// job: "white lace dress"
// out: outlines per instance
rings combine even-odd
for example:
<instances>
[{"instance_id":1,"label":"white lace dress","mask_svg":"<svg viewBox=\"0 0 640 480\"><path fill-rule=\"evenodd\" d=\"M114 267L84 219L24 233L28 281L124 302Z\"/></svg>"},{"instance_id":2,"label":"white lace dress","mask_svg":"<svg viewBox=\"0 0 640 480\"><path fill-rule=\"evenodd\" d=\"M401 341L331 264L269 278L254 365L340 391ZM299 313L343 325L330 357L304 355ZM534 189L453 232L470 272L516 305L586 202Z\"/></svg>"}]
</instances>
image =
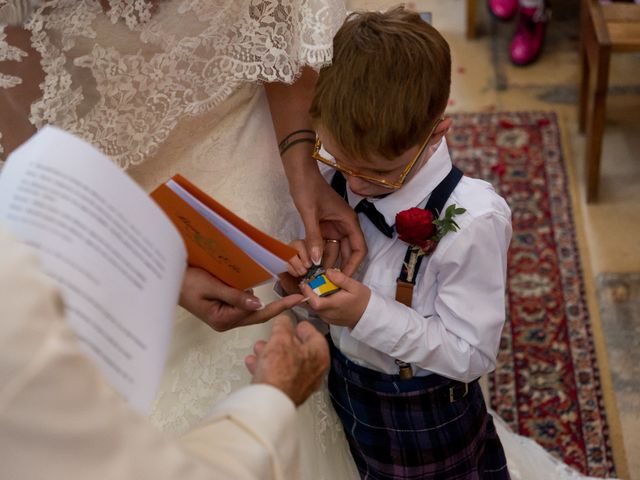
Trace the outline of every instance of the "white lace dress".
<instances>
[{"instance_id":1,"label":"white lace dress","mask_svg":"<svg viewBox=\"0 0 640 480\"><path fill-rule=\"evenodd\" d=\"M82 136L107 153L149 191L178 171L259 228L286 241L299 229L297 214L290 199L275 140L268 107L260 82L293 81L303 65L318 67L331 59L331 37L346 15L342 0L163 0L152 15L147 2L140 0L110 0L111 9L106 15L96 0L47 0L35 13L27 25L32 34L32 46L38 51L45 74L42 98L32 104L30 121L38 127L51 123ZM179 308L173 341L163 380L150 419L161 430L177 436L205 418L212 405L250 380L243 363L255 340L268 337L269 323L218 334ZM325 388L299 408L302 478L316 480L359 479L339 422L332 408ZM529 440L508 432L500 421L496 422L504 444L513 478L521 479L580 478ZM26 53L8 46L0 27L0 60L20 60ZM21 83L21 78L0 74L0 88L11 88ZM266 303L274 298L269 285L255 291ZM0 7L12 1L25 6L27 0L0 0ZM4 13L14 15L18 8Z\"/></svg>"}]
</instances>

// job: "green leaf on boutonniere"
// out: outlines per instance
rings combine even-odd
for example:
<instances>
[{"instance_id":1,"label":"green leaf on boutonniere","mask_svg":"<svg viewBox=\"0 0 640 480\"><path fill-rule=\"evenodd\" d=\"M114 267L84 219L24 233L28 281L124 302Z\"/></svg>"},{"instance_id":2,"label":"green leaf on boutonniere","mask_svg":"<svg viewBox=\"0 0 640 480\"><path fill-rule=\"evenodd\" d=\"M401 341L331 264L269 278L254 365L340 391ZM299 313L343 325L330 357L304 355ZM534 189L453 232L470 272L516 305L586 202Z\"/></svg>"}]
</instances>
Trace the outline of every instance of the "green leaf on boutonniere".
<instances>
[{"instance_id":1,"label":"green leaf on boutonniere","mask_svg":"<svg viewBox=\"0 0 640 480\"><path fill-rule=\"evenodd\" d=\"M445 211L444 218L434 220L433 223L436 227L437 231L435 237L439 240L444 237L447 233L456 231L460 228L456 221L454 220L454 216L463 214L467 210L452 203Z\"/></svg>"}]
</instances>

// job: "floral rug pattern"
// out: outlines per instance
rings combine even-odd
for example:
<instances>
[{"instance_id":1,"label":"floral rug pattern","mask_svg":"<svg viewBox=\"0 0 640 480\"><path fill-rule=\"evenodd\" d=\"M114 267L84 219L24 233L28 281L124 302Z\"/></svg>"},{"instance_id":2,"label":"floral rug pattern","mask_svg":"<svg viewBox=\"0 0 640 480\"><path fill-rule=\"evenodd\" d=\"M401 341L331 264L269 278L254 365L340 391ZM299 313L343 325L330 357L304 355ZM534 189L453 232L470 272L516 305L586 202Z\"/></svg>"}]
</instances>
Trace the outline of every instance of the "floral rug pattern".
<instances>
[{"instance_id":1,"label":"floral rug pattern","mask_svg":"<svg viewBox=\"0 0 640 480\"><path fill-rule=\"evenodd\" d=\"M508 262L508 315L502 338L497 368L490 378L490 400L493 408L515 431L532 438L563 461L585 474L598 477L616 476L585 294L567 178L562 152L558 122L554 112L503 112L499 113L453 114L454 126L447 138L454 163L468 175L488 180L508 202L512 210L513 235Z\"/></svg>"}]
</instances>

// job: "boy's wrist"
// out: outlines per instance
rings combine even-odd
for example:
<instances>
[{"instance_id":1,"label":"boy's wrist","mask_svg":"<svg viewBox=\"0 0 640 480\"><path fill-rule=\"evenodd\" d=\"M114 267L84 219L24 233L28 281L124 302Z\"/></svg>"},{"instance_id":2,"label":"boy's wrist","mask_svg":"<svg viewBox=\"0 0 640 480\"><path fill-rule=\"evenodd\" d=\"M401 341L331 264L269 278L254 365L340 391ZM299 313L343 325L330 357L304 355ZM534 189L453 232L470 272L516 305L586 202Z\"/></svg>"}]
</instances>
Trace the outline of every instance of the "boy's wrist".
<instances>
[{"instance_id":1,"label":"boy's wrist","mask_svg":"<svg viewBox=\"0 0 640 480\"><path fill-rule=\"evenodd\" d=\"M369 306L372 297L372 293L369 287L363 284L362 285L363 289L363 293L366 292L366 300L362 300L361 302L357 302L357 309L353 319L348 326L352 331L357 326L364 316Z\"/></svg>"},{"instance_id":2,"label":"boy's wrist","mask_svg":"<svg viewBox=\"0 0 640 480\"><path fill-rule=\"evenodd\" d=\"M365 306L361 315L351 328L352 330L351 334L356 338L361 341L365 339L372 329L372 321L376 326L377 324L376 320L383 314L384 304L380 296L367 287L369 290L369 295Z\"/></svg>"},{"instance_id":3,"label":"boy's wrist","mask_svg":"<svg viewBox=\"0 0 640 480\"><path fill-rule=\"evenodd\" d=\"M358 298L352 304L352 308L345 309L345 313L344 318L347 320L341 325L352 330L359 325L369 307L369 303L372 296L371 289L364 284L360 284L362 289Z\"/></svg>"}]
</instances>

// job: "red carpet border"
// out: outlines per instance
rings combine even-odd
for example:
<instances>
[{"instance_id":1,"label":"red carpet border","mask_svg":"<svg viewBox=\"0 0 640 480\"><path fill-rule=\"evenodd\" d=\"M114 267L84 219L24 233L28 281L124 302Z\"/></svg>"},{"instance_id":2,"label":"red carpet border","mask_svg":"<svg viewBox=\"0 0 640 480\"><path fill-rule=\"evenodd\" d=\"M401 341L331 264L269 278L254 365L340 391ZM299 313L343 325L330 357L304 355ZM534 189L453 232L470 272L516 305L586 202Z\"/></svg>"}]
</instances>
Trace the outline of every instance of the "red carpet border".
<instances>
[{"instance_id":1,"label":"red carpet border","mask_svg":"<svg viewBox=\"0 0 640 480\"><path fill-rule=\"evenodd\" d=\"M586 299L558 121L554 112L503 112L499 113L453 114L454 126L447 138L454 163L468 175L488 180L507 201L512 210L513 234L508 263L508 315L501 342L497 368L490 378L490 400L493 407L517 432L533 438L549 451L583 473L596 477L614 476L615 472Z\"/></svg>"}]
</instances>

